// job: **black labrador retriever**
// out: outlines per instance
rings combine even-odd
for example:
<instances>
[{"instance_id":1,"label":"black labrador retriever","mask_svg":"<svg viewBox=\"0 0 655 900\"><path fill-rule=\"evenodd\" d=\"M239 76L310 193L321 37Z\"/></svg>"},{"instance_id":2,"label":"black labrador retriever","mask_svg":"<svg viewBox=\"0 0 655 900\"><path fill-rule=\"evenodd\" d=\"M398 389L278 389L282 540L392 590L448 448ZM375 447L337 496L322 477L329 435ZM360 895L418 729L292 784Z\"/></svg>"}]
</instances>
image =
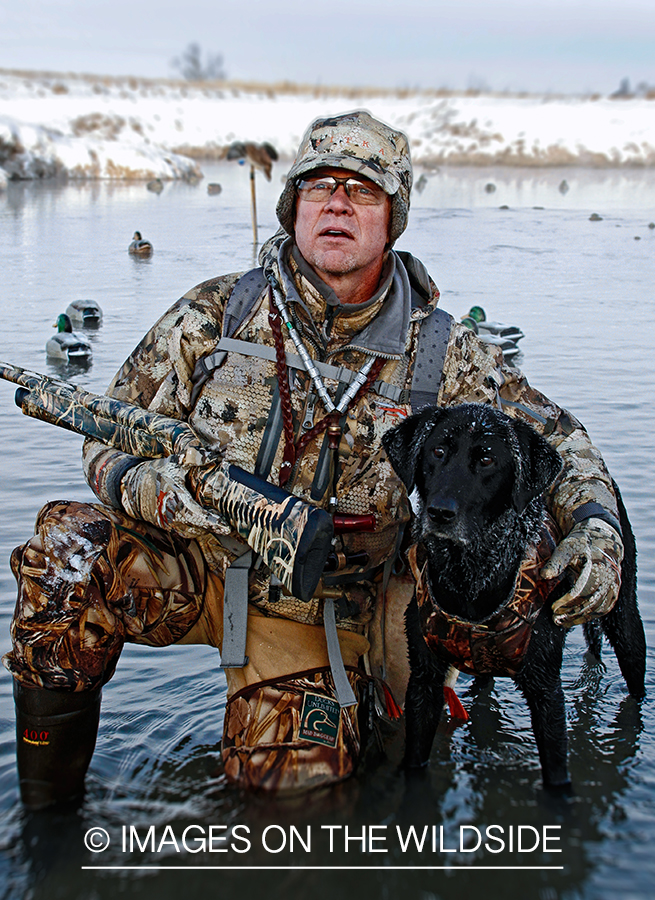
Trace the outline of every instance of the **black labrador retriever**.
<instances>
[{"instance_id":1,"label":"black labrador retriever","mask_svg":"<svg viewBox=\"0 0 655 900\"><path fill-rule=\"evenodd\" d=\"M405 615L411 673L405 700L406 732L405 768L426 765L444 703L444 681L450 664L473 675L511 676L527 700L546 787L569 786L564 698L560 676L566 630L552 622L551 605L569 585L542 581L537 574L558 540L556 528L545 512L543 494L560 472L561 456L530 426L486 405L467 404L450 408L431 408L408 418L384 436L383 443L391 463L412 497L415 515L409 560L418 586ZM628 519L617 490L625 551L620 595L612 611L584 628L589 647L599 657L603 631L615 652L630 693L640 700L644 695L646 645L636 597L636 547Z\"/></svg>"}]
</instances>

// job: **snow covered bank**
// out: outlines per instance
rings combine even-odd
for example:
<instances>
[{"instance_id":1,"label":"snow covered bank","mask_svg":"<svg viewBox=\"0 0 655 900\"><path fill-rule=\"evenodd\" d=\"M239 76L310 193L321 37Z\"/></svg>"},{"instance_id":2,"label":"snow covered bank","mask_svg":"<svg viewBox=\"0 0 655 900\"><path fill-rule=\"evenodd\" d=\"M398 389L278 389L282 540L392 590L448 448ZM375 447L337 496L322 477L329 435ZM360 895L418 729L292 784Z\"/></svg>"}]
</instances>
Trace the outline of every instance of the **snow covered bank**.
<instances>
[{"instance_id":1,"label":"snow covered bank","mask_svg":"<svg viewBox=\"0 0 655 900\"><path fill-rule=\"evenodd\" d=\"M439 92L406 92L244 85L227 83L195 84L163 80L0 71L0 189L4 171L9 178L67 177L74 178L197 178L201 174L194 160L222 157L233 140L270 141L283 158L291 159L306 125L314 117L362 107L408 133L417 166L464 165L631 167L655 166L655 98L619 99L588 97L446 94Z\"/></svg>"},{"instance_id":2,"label":"snow covered bank","mask_svg":"<svg viewBox=\"0 0 655 900\"><path fill-rule=\"evenodd\" d=\"M156 177L168 179L202 177L199 168L188 158L169 152L165 148L128 135L112 141L95 136L68 134L48 126L25 123L0 115L0 157L7 177L21 179L57 177L80 178L111 178L144 179Z\"/></svg>"}]
</instances>

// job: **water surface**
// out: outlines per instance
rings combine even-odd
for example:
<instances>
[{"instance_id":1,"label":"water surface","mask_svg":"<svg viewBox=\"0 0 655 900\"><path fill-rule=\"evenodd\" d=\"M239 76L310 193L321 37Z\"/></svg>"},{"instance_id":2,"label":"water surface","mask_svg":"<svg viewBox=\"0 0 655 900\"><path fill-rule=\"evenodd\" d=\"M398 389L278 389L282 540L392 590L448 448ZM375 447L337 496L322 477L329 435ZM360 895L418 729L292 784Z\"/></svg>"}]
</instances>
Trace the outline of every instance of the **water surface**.
<instances>
[{"instance_id":1,"label":"water surface","mask_svg":"<svg viewBox=\"0 0 655 900\"><path fill-rule=\"evenodd\" d=\"M611 651L600 666L586 657L579 632L570 633L563 672L570 728L570 764L576 792L570 799L553 799L541 791L538 762L526 708L509 681L500 680L480 691L462 677L458 691L472 718L468 726L439 734L428 774L409 785L396 769L402 748L396 743L387 759L371 759L361 776L331 791L286 804L241 794L223 783L218 750L225 688L216 653L208 648L126 648L115 677L105 690L100 735L88 778L89 792L79 816L25 816L18 802L10 676L0 673L0 897L87 898L222 895L241 889L270 897L376 897L459 898L481 890L491 899L652 897L655 830L652 651L649 655L649 696L640 707L627 697ZM484 170L430 172L425 190L415 198L410 227L398 245L421 257L442 289L443 305L458 318L477 303L493 318L519 324L526 334L519 363L532 383L581 418L620 483L638 540L640 602L651 646L655 606L655 530L651 511L655 470L651 430L655 244L655 174L643 172ZM205 185L170 184L159 197L140 184L18 184L0 196L1 299L4 316L3 359L47 373L63 375L99 393L152 322L181 294L205 278L253 265L247 170L225 164L206 169L207 179L223 183L223 193L208 197ZM0 394L0 650L6 653L15 586L7 561L12 548L30 536L36 511L49 498L91 499L78 463L81 438L23 417L13 403L13 387L2 381ZM44 348L56 317L72 299L94 298L106 313L103 326L89 335L95 353L89 370L64 373L47 363ZM248 852L211 852L178 852L173 842L191 824L197 838L212 826L247 826L252 845ZM503 828L505 851L454 852L462 825ZM544 826L559 828L558 852L509 850L509 835L543 833ZM281 177L275 171L272 184L257 180L261 238L275 230L274 205ZM122 827L131 825L143 836L154 825L157 848L122 852ZM134 260L125 252L135 228L154 243L155 253L149 261ZM86 851L82 837L93 826L107 830L112 847L100 855ZM87 871L89 865L182 866L183 870ZM422 850L399 844L413 825L419 835L436 826L436 849L430 831ZM273 852L293 827L311 846ZM379 839L366 854L358 841L344 842L346 825L350 839L365 833ZM313 871L306 867L350 866L352 871ZM327 825L338 825L331 853ZM295 867L270 874L260 866ZM266 827L270 847L261 847Z\"/></svg>"}]
</instances>

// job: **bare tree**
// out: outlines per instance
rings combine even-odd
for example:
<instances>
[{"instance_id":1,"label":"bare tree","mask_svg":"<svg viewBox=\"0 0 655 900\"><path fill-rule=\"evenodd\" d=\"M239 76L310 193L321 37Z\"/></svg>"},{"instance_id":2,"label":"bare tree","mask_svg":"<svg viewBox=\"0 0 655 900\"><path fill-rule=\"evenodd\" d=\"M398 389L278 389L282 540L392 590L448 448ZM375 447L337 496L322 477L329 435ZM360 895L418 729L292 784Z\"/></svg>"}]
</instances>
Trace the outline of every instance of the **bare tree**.
<instances>
[{"instance_id":1,"label":"bare tree","mask_svg":"<svg viewBox=\"0 0 655 900\"><path fill-rule=\"evenodd\" d=\"M610 98L616 99L617 98L623 99L628 98L632 98L634 95L631 90L630 85L630 81L627 77L620 80L619 88L615 92L610 95Z\"/></svg>"},{"instance_id":2,"label":"bare tree","mask_svg":"<svg viewBox=\"0 0 655 900\"><path fill-rule=\"evenodd\" d=\"M226 76L223 66L223 54L207 54L205 63L203 65L201 47L197 42L190 42L180 57L174 58L171 62L171 66L179 71L183 78L190 81L223 80Z\"/></svg>"}]
</instances>

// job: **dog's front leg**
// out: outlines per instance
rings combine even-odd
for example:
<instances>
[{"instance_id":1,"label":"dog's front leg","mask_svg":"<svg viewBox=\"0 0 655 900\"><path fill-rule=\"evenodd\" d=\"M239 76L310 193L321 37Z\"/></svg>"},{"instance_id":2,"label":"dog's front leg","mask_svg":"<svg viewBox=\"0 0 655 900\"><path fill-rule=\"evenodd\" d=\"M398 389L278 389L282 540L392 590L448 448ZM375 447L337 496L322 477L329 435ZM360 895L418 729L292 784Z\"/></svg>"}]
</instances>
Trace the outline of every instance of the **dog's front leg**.
<instances>
[{"instance_id":1,"label":"dog's front leg","mask_svg":"<svg viewBox=\"0 0 655 900\"><path fill-rule=\"evenodd\" d=\"M571 785L567 767L567 735L564 697L560 675L563 650L566 634L565 629L555 625L550 618L550 608L545 608L536 622L522 669L514 680L524 695L531 713L531 720L540 759L544 786L548 788L566 789Z\"/></svg>"},{"instance_id":2,"label":"dog's front leg","mask_svg":"<svg viewBox=\"0 0 655 900\"><path fill-rule=\"evenodd\" d=\"M405 736L406 742L403 767L409 769L425 766L428 762L437 727L444 704L443 690L446 673L449 667L448 663L441 660L428 649L420 629L418 604L414 596L407 609L406 614L406 628L410 668L411 672L405 699Z\"/></svg>"}]
</instances>

